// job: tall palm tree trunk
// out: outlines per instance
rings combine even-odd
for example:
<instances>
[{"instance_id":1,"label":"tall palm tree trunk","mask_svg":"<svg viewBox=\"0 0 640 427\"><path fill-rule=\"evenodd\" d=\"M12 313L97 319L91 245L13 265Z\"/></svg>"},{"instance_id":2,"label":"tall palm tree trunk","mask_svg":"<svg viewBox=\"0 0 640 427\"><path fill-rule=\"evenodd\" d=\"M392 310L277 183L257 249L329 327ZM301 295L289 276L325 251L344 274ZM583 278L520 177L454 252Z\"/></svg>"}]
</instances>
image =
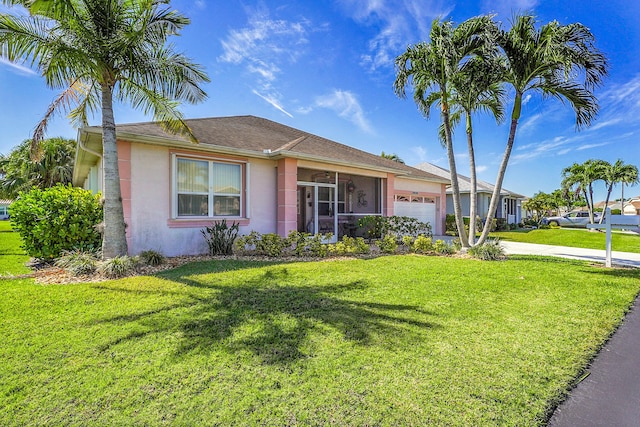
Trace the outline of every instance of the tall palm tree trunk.
<instances>
[{"instance_id":1,"label":"tall palm tree trunk","mask_svg":"<svg viewBox=\"0 0 640 427\"><path fill-rule=\"evenodd\" d=\"M127 245L119 174L116 135L116 129L113 111L112 88L105 83L102 87L102 121L103 143L103 161L104 213L104 227L102 249L102 256L106 259L124 255L128 252Z\"/></svg>"},{"instance_id":2,"label":"tall palm tree trunk","mask_svg":"<svg viewBox=\"0 0 640 427\"><path fill-rule=\"evenodd\" d=\"M476 172L475 157L473 145L473 140L471 118L470 114L467 113L466 119L467 123L466 130L468 147L470 171L470 213L469 234L468 238L469 246L474 246L476 235L476 221L475 221L477 214L477 185Z\"/></svg>"},{"instance_id":3,"label":"tall palm tree trunk","mask_svg":"<svg viewBox=\"0 0 640 427\"><path fill-rule=\"evenodd\" d=\"M604 210L603 208L603 213L600 217L599 222L601 225L605 217L606 208L608 207L608 202L609 204L610 197L613 187L613 183L611 183L608 187L607 191L607 195L605 201ZM622 204L621 207L622 209Z\"/></svg>"},{"instance_id":4,"label":"tall palm tree trunk","mask_svg":"<svg viewBox=\"0 0 640 427\"><path fill-rule=\"evenodd\" d=\"M477 245L482 245L488 237L497 208L499 202L502 184L512 149L514 144L515 136L521 111L522 101L522 93L516 91L508 140L493 191L487 216L483 229L483 231L477 242Z\"/></svg>"},{"instance_id":5,"label":"tall palm tree trunk","mask_svg":"<svg viewBox=\"0 0 640 427\"><path fill-rule=\"evenodd\" d=\"M462 215L459 186L455 161L455 154L453 148L452 134L450 124L450 119L448 107L443 101L442 114L445 131L445 140L450 170L451 186L453 194L453 199L455 219L459 237L463 248L468 248L469 244L467 238Z\"/></svg>"}]
</instances>

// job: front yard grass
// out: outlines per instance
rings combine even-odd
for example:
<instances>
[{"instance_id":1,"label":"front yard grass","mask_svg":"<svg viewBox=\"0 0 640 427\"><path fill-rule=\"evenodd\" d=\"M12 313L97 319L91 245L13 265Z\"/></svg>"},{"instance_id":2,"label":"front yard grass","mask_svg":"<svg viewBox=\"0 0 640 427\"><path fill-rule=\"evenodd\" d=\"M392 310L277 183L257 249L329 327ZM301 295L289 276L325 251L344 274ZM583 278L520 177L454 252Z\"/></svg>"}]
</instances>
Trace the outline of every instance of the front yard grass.
<instances>
[{"instance_id":1,"label":"front yard grass","mask_svg":"<svg viewBox=\"0 0 640 427\"><path fill-rule=\"evenodd\" d=\"M640 290L640 270L609 270L569 260L517 256L503 262L407 255L375 258L283 263L232 260L194 263L152 277L144 276L99 283L41 286L30 280L5 280L0 287L0 425L148 425L448 425L540 425L619 322Z\"/></svg>"},{"instance_id":2,"label":"front yard grass","mask_svg":"<svg viewBox=\"0 0 640 427\"><path fill-rule=\"evenodd\" d=\"M9 221L3 220L0 223L0 277L2 276L28 273L29 269L24 264L30 259L20 247L21 243L19 234L13 231Z\"/></svg>"},{"instance_id":3,"label":"front yard grass","mask_svg":"<svg viewBox=\"0 0 640 427\"><path fill-rule=\"evenodd\" d=\"M605 249L605 232L591 232L581 229L552 228L548 229L522 230L503 232L495 232L491 233L491 237L496 237L502 240L529 243L534 243L592 249ZM640 234L626 234L618 232L612 232L612 249L616 251L640 253Z\"/></svg>"}]
</instances>

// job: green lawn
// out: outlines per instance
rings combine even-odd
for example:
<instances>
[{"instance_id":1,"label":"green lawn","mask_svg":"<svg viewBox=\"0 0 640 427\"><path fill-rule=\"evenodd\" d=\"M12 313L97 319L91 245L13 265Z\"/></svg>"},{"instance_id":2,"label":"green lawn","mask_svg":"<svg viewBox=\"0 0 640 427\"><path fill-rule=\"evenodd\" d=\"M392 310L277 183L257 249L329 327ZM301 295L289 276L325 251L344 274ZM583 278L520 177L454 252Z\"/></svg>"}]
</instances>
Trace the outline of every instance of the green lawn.
<instances>
[{"instance_id":1,"label":"green lawn","mask_svg":"<svg viewBox=\"0 0 640 427\"><path fill-rule=\"evenodd\" d=\"M0 277L4 275L24 274L29 272L28 268L24 264L30 259L20 247L21 242L18 233L13 232L9 221L2 220L0 223Z\"/></svg>"},{"instance_id":2,"label":"green lawn","mask_svg":"<svg viewBox=\"0 0 640 427\"><path fill-rule=\"evenodd\" d=\"M496 237L508 241L564 246L595 249L605 249L605 232L592 232L581 229L552 228L550 229L522 230L505 232L497 232L491 233L491 237ZM614 251L618 251L640 253L640 234L625 234L615 231L612 235L612 247Z\"/></svg>"},{"instance_id":3,"label":"green lawn","mask_svg":"<svg viewBox=\"0 0 640 427\"><path fill-rule=\"evenodd\" d=\"M640 270L610 270L568 260L516 256L503 263L441 257L395 256L374 259L289 263L225 261L195 263L152 277L139 277L101 283L41 286L30 280L5 280L0 287L0 425L98 425L270 425L440 425L544 425L550 411L620 320L640 290Z\"/></svg>"}]
</instances>

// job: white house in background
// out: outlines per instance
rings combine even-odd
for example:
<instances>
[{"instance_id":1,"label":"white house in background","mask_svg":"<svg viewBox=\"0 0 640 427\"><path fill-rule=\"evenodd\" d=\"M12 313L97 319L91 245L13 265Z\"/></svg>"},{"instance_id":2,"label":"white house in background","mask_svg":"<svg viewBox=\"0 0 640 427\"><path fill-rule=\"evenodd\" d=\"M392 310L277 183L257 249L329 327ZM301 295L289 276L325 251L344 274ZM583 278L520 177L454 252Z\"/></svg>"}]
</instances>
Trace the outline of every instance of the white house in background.
<instances>
[{"instance_id":1,"label":"white house in background","mask_svg":"<svg viewBox=\"0 0 640 427\"><path fill-rule=\"evenodd\" d=\"M241 235L251 232L287 234L292 230L327 233L337 236L354 233L357 219L368 215L411 216L431 224L434 234L444 234L446 203L446 179L421 170L262 118L251 116L237 116L185 120L200 143L194 144L181 137L165 133L156 122L117 125L117 140L120 180L129 251L133 255L145 250L157 250L168 256L205 253L208 246L199 231L218 220L239 223ZM73 184L96 191L102 190L102 139L100 127L85 127L79 131Z\"/></svg>"},{"instance_id":2,"label":"white house in background","mask_svg":"<svg viewBox=\"0 0 640 427\"><path fill-rule=\"evenodd\" d=\"M638 196L624 202L624 212L622 212L626 215L640 215L640 196Z\"/></svg>"},{"instance_id":3,"label":"white house in background","mask_svg":"<svg viewBox=\"0 0 640 427\"><path fill-rule=\"evenodd\" d=\"M494 217L504 219L510 224L516 224L521 222L522 218L522 210L521 205L526 196L524 196L502 188L500 195L500 200ZM477 180L477 197L476 208L478 217L485 218L488 212L492 194L495 187L494 185L481 180ZM458 173L458 182L461 198L461 205L463 216L470 216L470 203L471 185L470 178ZM417 168L446 179L450 181L450 172L447 170L431 163L425 162L414 166ZM453 199L453 192L449 184L446 191L446 214L454 214Z\"/></svg>"},{"instance_id":4,"label":"white house in background","mask_svg":"<svg viewBox=\"0 0 640 427\"><path fill-rule=\"evenodd\" d=\"M0 199L0 220L5 220L9 218L9 208L10 206L13 202L13 200L6 200Z\"/></svg>"}]
</instances>

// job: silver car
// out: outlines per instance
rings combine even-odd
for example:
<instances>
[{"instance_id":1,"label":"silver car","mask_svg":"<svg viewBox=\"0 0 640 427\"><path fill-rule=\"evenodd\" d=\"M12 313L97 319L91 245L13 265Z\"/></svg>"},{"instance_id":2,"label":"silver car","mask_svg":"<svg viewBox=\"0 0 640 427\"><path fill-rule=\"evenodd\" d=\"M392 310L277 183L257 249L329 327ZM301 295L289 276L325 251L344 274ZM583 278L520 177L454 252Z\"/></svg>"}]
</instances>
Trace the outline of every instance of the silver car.
<instances>
[{"instance_id":1,"label":"silver car","mask_svg":"<svg viewBox=\"0 0 640 427\"><path fill-rule=\"evenodd\" d=\"M589 224L589 212L571 212L562 216L546 217L542 219L542 223L548 225L552 226L571 227L579 227L586 228L586 225ZM594 215L594 222L598 222L600 217L600 213L595 212Z\"/></svg>"}]
</instances>

